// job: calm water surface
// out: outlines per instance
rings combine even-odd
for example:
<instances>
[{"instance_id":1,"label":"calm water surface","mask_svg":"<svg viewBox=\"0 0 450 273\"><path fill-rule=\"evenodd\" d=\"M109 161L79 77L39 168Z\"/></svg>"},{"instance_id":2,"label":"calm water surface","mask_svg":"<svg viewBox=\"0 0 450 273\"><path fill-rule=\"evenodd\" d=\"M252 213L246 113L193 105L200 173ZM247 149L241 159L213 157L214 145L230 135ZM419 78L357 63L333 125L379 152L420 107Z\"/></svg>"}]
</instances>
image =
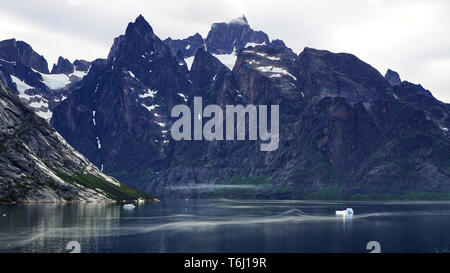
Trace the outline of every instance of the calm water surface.
<instances>
[{"instance_id":1,"label":"calm water surface","mask_svg":"<svg viewBox=\"0 0 450 273\"><path fill-rule=\"evenodd\" d=\"M167 200L159 203L138 206L133 210L128 210L114 204L40 204L0 205L0 252L67 252L66 247L70 241L78 241L81 247L81 252L370 252L366 248L368 241L379 241L382 252L450 252L450 202L336 202L225 200ZM351 206L356 214L351 218L343 218L335 215L335 210L341 210Z\"/></svg>"}]
</instances>

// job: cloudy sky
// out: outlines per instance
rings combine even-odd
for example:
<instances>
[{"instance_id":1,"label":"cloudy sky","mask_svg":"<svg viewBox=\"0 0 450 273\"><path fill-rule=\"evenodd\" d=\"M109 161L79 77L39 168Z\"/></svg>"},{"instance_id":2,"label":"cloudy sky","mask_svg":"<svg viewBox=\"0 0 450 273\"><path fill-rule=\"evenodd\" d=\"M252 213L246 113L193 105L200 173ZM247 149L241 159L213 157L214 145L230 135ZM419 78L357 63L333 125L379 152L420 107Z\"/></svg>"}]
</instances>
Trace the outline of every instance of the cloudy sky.
<instances>
[{"instance_id":1,"label":"cloudy sky","mask_svg":"<svg viewBox=\"0 0 450 273\"><path fill-rule=\"evenodd\" d=\"M127 24L141 14L147 19L159 37L183 38L198 32L205 37L212 22L226 22L244 13L253 29L265 31L271 39L277 38L284 40L286 44L299 54L305 46L339 52L352 53L377 68L383 75L388 68L398 71L404 80L422 84L439 99L450 104L450 36L448 32L450 25L450 1L446 0L421 1L413 0L275 0L270 1L252 0L132 0L123 1L107 0L24 0L4 1L0 6L0 40L11 38L26 41L40 54L44 55L51 66L61 54L72 61L77 58L90 60L106 57L114 37L124 33Z\"/></svg>"}]
</instances>

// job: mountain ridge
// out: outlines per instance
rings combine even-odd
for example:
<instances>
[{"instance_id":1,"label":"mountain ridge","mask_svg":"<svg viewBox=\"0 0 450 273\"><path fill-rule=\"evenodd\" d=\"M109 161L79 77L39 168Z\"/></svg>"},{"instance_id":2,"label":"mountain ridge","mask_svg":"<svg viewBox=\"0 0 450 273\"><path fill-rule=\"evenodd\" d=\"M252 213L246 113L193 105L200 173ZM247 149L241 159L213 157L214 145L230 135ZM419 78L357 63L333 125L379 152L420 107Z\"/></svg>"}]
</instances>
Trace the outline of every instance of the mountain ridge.
<instances>
[{"instance_id":1,"label":"mountain ridge","mask_svg":"<svg viewBox=\"0 0 450 273\"><path fill-rule=\"evenodd\" d=\"M441 193L450 191L450 136L448 132L450 110L447 104L438 101L423 87L403 81L391 70L384 76L370 65L351 54L306 48L297 55L280 40L269 41L268 35L252 30L245 17L231 23L216 23L205 40L197 33L183 40L161 39L154 34L153 29L142 15L127 26L125 33L115 38L107 59L94 61L86 76L68 87L68 97L54 108L51 123L67 141L105 172L139 189L169 197L205 197L302 199L307 198L370 198L383 195L399 196L422 192ZM280 148L274 152L264 153L259 152L259 141L228 141L224 142L194 141L175 142L170 137L170 127L174 120L170 115L170 109L177 104L186 104L192 108L194 96L201 96L205 104L217 104L223 107L228 104L280 105Z\"/></svg>"}]
</instances>

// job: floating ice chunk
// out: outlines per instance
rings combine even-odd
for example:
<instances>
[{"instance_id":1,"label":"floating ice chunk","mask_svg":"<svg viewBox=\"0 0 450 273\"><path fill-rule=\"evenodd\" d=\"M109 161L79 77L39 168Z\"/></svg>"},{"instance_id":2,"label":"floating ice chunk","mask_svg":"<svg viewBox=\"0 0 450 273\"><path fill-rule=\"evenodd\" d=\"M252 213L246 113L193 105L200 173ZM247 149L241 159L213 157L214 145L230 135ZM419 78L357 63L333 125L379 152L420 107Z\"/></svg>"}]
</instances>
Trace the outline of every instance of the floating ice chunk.
<instances>
[{"instance_id":1,"label":"floating ice chunk","mask_svg":"<svg viewBox=\"0 0 450 273\"><path fill-rule=\"evenodd\" d=\"M123 205L123 208L126 209L134 209L135 207L135 205L133 204L127 204Z\"/></svg>"},{"instance_id":2,"label":"floating ice chunk","mask_svg":"<svg viewBox=\"0 0 450 273\"><path fill-rule=\"evenodd\" d=\"M337 216L338 215L348 216L352 215L350 216L354 215L354 212L352 208L348 208L345 210L341 211L337 211L335 212Z\"/></svg>"}]
</instances>

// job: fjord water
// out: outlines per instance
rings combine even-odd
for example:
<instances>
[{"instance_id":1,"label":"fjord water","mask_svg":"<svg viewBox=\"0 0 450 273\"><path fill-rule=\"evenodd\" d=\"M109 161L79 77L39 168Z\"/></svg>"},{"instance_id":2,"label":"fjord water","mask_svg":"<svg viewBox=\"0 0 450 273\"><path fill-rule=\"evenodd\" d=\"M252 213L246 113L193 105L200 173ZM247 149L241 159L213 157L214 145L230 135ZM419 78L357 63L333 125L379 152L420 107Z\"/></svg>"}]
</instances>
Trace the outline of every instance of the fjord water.
<instances>
[{"instance_id":1,"label":"fjord water","mask_svg":"<svg viewBox=\"0 0 450 273\"><path fill-rule=\"evenodd\" d=\"M117 204L34 204L0 205L0 252L70 252L65 248L69 242L75 241L80 244L82 252L260 252L370 252L366 248L368 241L378 241L381 246L381 252L450 252L450 202L331 202L232 200L165 200L165 201L138 206L133 210L128 210ZM335 210L340 210L351 206L356 214L350 218L335 215Z\"/></svg>"}]
</instances>

